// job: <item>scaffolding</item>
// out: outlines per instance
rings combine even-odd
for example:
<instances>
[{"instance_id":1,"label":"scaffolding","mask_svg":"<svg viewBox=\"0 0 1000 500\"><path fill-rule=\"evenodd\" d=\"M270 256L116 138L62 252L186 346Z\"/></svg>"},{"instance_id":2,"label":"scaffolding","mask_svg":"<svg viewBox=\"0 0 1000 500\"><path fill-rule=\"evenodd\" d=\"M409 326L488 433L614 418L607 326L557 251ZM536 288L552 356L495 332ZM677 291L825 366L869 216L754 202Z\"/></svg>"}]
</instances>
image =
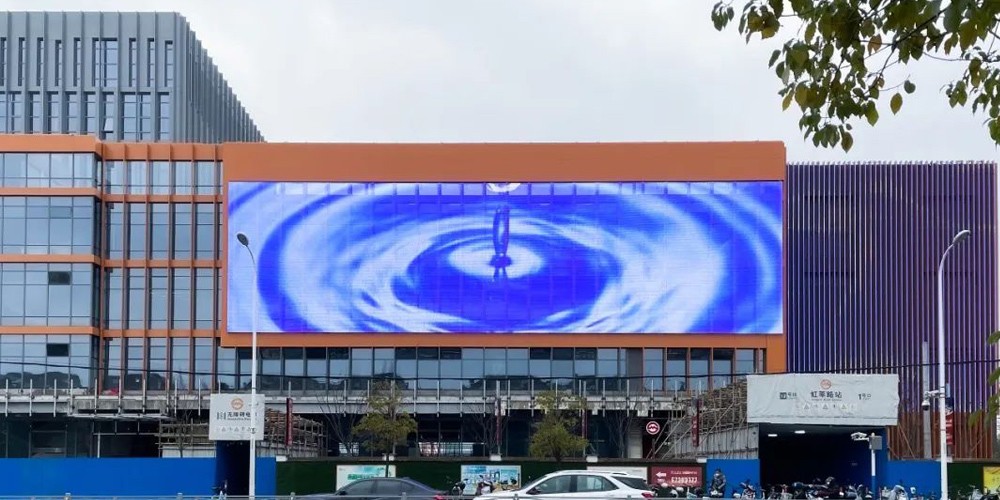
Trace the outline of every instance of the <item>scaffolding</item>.
<instances>
[{"instance_id":1,"label":"scaffolding","mask_svg":"<svg viewBox=\"0 0 1000 500\"><path fill-rule=\"evenodd\" d=\"M679 418L669 422L665 437L659 441L654 454L654 458L756 458L759 443L757 426L747 423L747 384L745 380L740 380L726 387L709 391L699 398L691 402L686 412Z\"/></svg>"},{"instance_id":2,"label":"scaffolding","mask_svg":"<svg viewBox=\"0 0 1000 500\"><path fill-rule=\"evenodd\" d=\"M257 446L262 456L313 457L325 455L326 435L322 424L313 420L293 415L289 426L289 413L269 409L265 411L264 438ZM215 443L209 439L209 423L196 415L160 423L158 439L161 456L170 457L215 456Z\"/></svg>"}]
</instances>

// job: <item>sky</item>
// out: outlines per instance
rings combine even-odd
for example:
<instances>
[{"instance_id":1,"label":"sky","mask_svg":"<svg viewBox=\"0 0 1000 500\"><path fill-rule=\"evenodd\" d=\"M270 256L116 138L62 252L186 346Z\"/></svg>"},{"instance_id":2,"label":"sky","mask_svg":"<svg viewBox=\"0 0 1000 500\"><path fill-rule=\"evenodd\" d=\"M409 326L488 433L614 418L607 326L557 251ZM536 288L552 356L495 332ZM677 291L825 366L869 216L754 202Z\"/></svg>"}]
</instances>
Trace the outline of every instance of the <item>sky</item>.
<instances>
[{"instance_id":1,"label":"sky","mask_svg":"<svg viewBox=\"0 0 1000 500\"><path fill-rule=\"evenodd\" d=\"M746 42L733 30L716 32L709 17L713 0L231 0L0 0L3 10L46 10L177 11L184 15L269 142L469 142L784 141L791 161L879 160L995 160L998 152L979 117L967 109L949 107L941 86L960 75L963 68L952 63L924 59L895 77L911 77L918 94L907 96L900 114L893 116L883 102L879 125L856 124L853 151L817 148L801 138L796 107L781 111L778 80L766 62L778 42Z\"/></svg>"}]
</instances>

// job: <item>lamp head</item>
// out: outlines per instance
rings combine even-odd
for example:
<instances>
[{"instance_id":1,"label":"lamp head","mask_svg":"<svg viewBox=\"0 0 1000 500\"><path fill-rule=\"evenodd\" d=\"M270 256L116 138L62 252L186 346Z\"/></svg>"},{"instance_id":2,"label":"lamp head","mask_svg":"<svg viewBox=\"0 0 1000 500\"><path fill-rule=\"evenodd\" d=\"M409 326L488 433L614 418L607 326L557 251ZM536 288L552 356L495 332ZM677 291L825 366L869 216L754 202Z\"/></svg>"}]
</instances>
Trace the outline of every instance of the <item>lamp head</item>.
<instances>
[{"instance_id":1,"label":"lamp head","mask_svg":"<svg viewBox=\"0 0 1000 500\"><path fill-rule=\"evenodd\" d=\"M249 240L247 236L242 232L238 232L236 236L239 243L243 245L248 247L249 243Z\"/></svg>"},{"instance_id":2,"label":"lamp head","mask_svg":"<svg viewBox=\"0 0 1000 500\"><path fill-rule=\"evenodd\" d=\"M958 243L969 237L971 235L971 231L967 229L963 229L958 233L955 236L952 243L953 245Z\"/></svg>"}]
</instances>

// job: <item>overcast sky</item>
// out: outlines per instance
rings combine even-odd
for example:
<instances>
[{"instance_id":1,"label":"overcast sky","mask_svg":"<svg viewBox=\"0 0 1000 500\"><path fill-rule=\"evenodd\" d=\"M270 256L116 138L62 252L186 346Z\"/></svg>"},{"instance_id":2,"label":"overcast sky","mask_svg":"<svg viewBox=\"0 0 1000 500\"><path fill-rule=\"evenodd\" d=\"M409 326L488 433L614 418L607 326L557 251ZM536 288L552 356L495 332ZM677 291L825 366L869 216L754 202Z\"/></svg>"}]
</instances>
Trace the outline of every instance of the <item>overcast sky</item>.
<instances>
[{"instance_id":1,"label":"overcast sky","mask_svg":"<svg viewBox=\"0 0 1000 500\"><path fill-rule=\"evenodd\" d=\"M733 140L784 140L791 160L996 159L997 152L979 118L966 109L950 109L940 87L962 70L952 63L925 60L906 70L919 88L896 117L884 109L878 127L858 126L852 153L815 148L801 139L794 107L785 113L780 110L779 82L766 63L774 44L746 43L733 31L716 33L708 16L715 0L249 0L241 1L203 0L0 0L6 10L175 10L185 16L266 137L271 142L720 141Z\"/></svg>"}]
</instances>

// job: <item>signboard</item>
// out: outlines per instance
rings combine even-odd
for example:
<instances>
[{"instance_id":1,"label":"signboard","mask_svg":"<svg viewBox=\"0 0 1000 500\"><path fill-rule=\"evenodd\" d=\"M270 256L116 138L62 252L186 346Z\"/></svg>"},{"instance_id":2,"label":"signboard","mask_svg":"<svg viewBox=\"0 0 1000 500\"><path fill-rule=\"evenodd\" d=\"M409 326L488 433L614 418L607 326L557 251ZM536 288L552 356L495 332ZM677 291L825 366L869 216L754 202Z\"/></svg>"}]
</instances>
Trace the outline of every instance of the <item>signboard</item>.
<instances>
[{"instance_id":1,"label":"signboard","mask_svg":"<svg viewBox=\"0 0 1000 500\"><path fill-rule=\"evenodd\" d=\"M983 469L983 485L984 489L988 489L990 491L997 491L1000 487L1000 467L994 466L985 466Z\"/></svg>"},{"instance_id":2,"label":"signboard","mask_svg":"<svg viewBox=\"0 0 1000 500\"><path fill-rule=\"evenodd\" d=\"M877 427L898 425L899 380L897 375L795 374L775 375L749 375L747 393L747 421L751 423L866 426Z\"/></svg>"},{"instance_id":3,"label":"signboard","mask_svg":"<svg viewBox=\"0 0 1000 500\"><path fill-rule=\"evenodd\" d=\"M616 466L587 466L588 471L613 473L611 472L623 473L648 480L649 469L645 467L623 466L618 467Z\"/></svg>"},{"instance_id":4,"label":"signboard","mask_svg":"<svg viewBox=\"0 0 1000 500\"><path fill-rule=\"evenodd\" d=\"M646 432L650 435L654 435L654 436L659 434L661 430L660 424L655 421L650 421L645 425Z\"/></svg>"},{"instance_id":5,"label":"signboard","mask_svg":"<svg viewBox=\"0 0 1000 500\"><path fill-rule=\"evenodd\" d=\"M521 468L517 465L460 465L460 477L465 484L464 495L478 495L494 492L515 490L521 486Z\"/></svg>"},{"instance_id":6,"label":"signboard","mask_svg":"<svg viewBox=\"0 0 1000 500\"><path fill-rule=\"evenodd\" d=\"M210 400L209 439L213 441L249 441L251 436L250 431L252 426L250 396L245 394L212 394ZM264 429L265 399L264 395L258 394L255 423L255 440L260 441L264 439Z\"/></svg>"},{"instance_id":7,"label":"signboard","mask_svg":"<svg viewBox=\"0 0 1000 500\"><path fill-rule=\"evenodd\" d=\"M359 480L380 477L395 477L397 468L393 465L388 466L388 476L386 473L386 465L337 465L336 470L336 489L340 489L354 482Z\"/></svg>"},{"instance_id":8,"label":"signboard","mask_svg":"<svg viewBox=\"0 0 1000 500\"><path fill-rule=\"evenodd\" d=\"M703 468L696 466L657 466L650 468L649 477L649 483L652 485L667 486L681 486L691 488L701 487L703 484Z\"/></svg>"}]
</instances>

